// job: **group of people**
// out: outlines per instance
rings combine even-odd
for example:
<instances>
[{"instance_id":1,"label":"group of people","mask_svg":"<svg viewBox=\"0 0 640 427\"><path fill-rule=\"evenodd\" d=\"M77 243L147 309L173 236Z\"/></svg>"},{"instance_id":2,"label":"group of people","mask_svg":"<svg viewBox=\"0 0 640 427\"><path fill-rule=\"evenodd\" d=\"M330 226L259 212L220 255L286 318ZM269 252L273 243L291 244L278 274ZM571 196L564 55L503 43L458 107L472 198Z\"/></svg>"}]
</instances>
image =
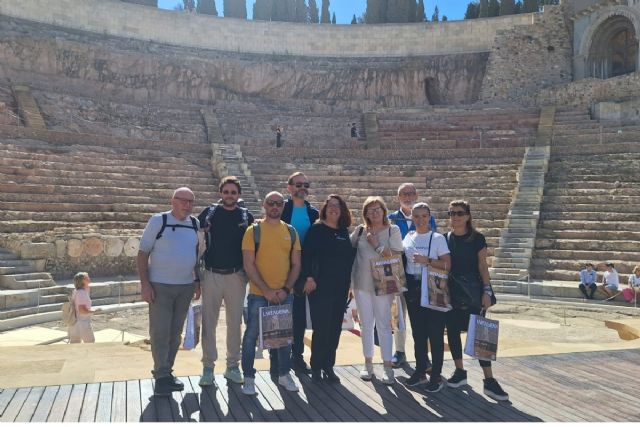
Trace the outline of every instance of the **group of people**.
<instances>
[{"instance_id":1,"label":"group of people","mask_svg":"<svg viewBox=\"0 0 640 427\"><path fill-rule=\"evenodd\" d=\"M353 219L344 199L336 194L328 195L319 210L307 201L311 184L303 173L297 171L287 179L288 198L275 190L265 195L263 205L264 217L257 221L247 209L238 205L242 190L240 182L233 176L224 177L219 184L220 200L203 210L197 217L191 216L195 198L188 188L177 188L171 199L171 211L153 215L143 232L137 261L144 301L149 303L149 325L156 395L166 395L184 388L172 371L190 301L202 297L202 386L214 386L214 367L217 360L216 331L221 304L225 305L227 349L225 379L242 385L243 394L256 394L254 361L258 339L260 307L276 304L292 304L293 344L270 351L270 372L279 385L292 392L298 391L298 386L290 373L292 367L298 374L310 374L313 382L340 383L334 368L344 315L350 292L354 294L361 326L364 367L360 374L363 381L373 378L374 334L378 337L383 364L382 383L395 384L393 368L406 364L404 332L396 332L394 355L391 322L391 308L395 299L408 312L415 345L416 368L405 385L423 387L426 392L439 392L444 386L459 387L467 383L467 375L463 365L460 332L466 330L470 314L479 314L490 307L492 294L486 258L487 248L485 237L473 227L470 204L461 200L451 202L448 211L451 233L437 234L435 221L426 203L418 203L414 184L402 184L398 190L399 210L390 214L382 197L368 197L362 208L362 223L349 232ZM453 310L438 313L420 305L419 277L423 269L431 266L449 272ZM401 254L406 257L407 293L376 295L371 263L372 259ZM484 374L484 392L496 400L508 400L508 395L493 377L490 362L480 361ZM445 327L456 370L446 381L442 375ZM303 357L308 302L313 332L309 367ZM474 284L471 296L456 296L456 280ZM247 280L250 284L246 305L246 329L240 341ZM431 359L426 351L430 343Z\"/></svg>"},{"instance_id":2,"label":"group of people","mask_svg":"<svg viewBox=\"0 0 640 427\"><path fill-rule=\"evenodd\" d=\"M597 290L601 291L607 300L613 299L621 293L628 302L636 302L640 291L640 265L636 266L628 278L628 287L623 290L619 290L620 282L619 274L615 268L614 263L608 262L605 265L605 270L603 274L603 281L601 285L597 285L597 273L593 263L586 263L584 268L580 272L580 279L579 288L586 299L594 299L594 295Z\"/></svg>"}]
</instances>

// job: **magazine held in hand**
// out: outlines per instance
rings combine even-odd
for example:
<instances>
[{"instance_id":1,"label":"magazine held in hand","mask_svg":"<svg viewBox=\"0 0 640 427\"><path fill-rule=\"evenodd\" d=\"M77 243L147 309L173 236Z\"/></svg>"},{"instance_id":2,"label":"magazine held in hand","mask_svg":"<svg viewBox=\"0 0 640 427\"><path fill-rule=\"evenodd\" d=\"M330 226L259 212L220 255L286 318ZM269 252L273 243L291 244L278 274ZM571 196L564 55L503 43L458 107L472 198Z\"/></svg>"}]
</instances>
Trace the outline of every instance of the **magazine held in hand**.
<instances>
[{"instance_id":1,"label":"magazine held in hand","mask_svg":"<svg viewBox=\"0 0 640 427\"><path fill-rule=\"evenodd\" d=\"M259 348L270 349L274 349L283 347L289 345L293 342L293 335L292 304L282 304L263 307L259 307Z\"/></svg>"},{"instance_id":2,"label":"magazine held in hand","mask_svg":"<svg viewBox=\"0 0 640 427\"><path fill-rule=\"evenodd\" d=\"M488 319L480 315L471 314L468 329L464 353L476 359L488 361L495 361L497 354L499 330L499 322L496 320Z\"/></svg>"},{"instance_id":3,"label":"magazine held in hand","mask_svg":"<svg viewBox=\"0 0 640 427\"><path fill-rule=\"evenodd\" d=\"M448 284L448 272L431 266L422 269L421 288L421 297L420 306L439 311L446 312L452 309Z\"/></svg>"}]
</instances>

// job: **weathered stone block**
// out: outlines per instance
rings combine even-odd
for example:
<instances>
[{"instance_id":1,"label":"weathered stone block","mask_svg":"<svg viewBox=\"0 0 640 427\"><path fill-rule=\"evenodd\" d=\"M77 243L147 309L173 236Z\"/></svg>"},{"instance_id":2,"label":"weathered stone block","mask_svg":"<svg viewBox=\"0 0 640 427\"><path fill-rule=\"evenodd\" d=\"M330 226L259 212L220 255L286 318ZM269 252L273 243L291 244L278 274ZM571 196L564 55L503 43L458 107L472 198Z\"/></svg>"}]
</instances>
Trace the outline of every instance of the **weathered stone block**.
<instances>
[{"instance_id":1,"label":"weathered stone block","mask_svg":"<svg viewBox=\"0 0 640 427\"><path fill-rule=\"evenodd\" d=\"M45 258L54 257L56 253L56 249L54 244L48 243L23 243L21 247L20 254L21 258L26 259L40 259Z\"/></svg>"},{"instance_id":2,"label":"weathered stone block","mask_svg":"<svg viewBox=\"0 0 640 427\"><path fill-rule=\"evenodd\" d=\"M124 245L124 252L126 256L131 257L137 256L137 255L139 248L139 239L134 237L132 237L128 239Z\"/></svg>"},{"instance_id":3,"label":"weathered stone block","mask_svg":"<svg viewBox=\"0 0 640 427\"><path fill-rule=\"evenodd\" d=\"M103 253L104 247L102 240L96 237L93 237L88 239L83 242L83 249L85 254L95 257Z\"/></svg>"},{"instance_id":4,"label":"weathered stone block","mask_svg":"<svg viewBox=\"0 0 640 427\"><path fill-rule=\"evenodd\" d=\"M120 256L123 251L124 247L124 242L120 238L116 237L106 237L104 241L105 241L104 247L104 251L107 256L114 257Z\"/></svg>"},{"instance_id":5,"label":"weathered stone block","mask_svg":"<svg viewBox=\"0 0 640 427\"><path fill-rule=\"evenodd\" d=\"M77 239L70 239L67 243L67 254L71 257L75 258L81 256L83 251L83 245L81 240Z\"/></svg>"},{"instance_id":6,"label":"weathered stone block","mask_svg":"<svg viewBox=\"0 0 640 427\"><path fill-rule=\"evenodd\" d=\"M66 256L67 252L67 242L64 240L60 239L55 241L56 251L56 257L58 258L62 258Z\"/></svg>"}]
</instances>

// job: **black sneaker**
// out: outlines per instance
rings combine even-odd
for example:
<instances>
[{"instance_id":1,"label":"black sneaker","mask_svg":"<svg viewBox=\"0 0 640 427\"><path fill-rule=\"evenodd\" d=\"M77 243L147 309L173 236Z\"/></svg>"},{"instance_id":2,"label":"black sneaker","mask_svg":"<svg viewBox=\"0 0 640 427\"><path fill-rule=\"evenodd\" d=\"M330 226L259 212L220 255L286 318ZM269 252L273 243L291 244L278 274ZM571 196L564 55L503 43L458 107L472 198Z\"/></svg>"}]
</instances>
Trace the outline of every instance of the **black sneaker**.
<instances>
[{"instance_id":1,"label":"black sneaker","mask_svg":"<svg viewBox=\"0 0 640 427\"><path fill-rule=\"evenodd\" d=\"M322 375L320 370L312 370L311 380L315 383L318 383L322 382Z\"/></svg>"},{"instance_id":2,"label":"black sneaker","mask_svg":"<svg viewBox=\"0 0 640 427\"><path fill-rule=\"evenodd\" d=\"M172 391L182 391L184 390L184 386L183 382L179 380L179 379L172 375L170 375L171 381L170 385L172 389Z\"/></svg>"},{"instance_id":3,"label":"black sneaker","mask_svg":"<svg viewBox=\"0 0 640 427\"><path fill-rule=\"evenodd\" d=\"M501 401L505 401L509 400L509 396L501 387L497 381L493 378L485 378L484 381L484 393L490 397L496 400Z\"/></svg>"},{"instance_id":4,"label":"black sneaker","mask_svg":"<svg viewBox=\"0 0 640 427\"><path fill-rule=\"evenodd\" d=\"M165 376L155 380L154 395L159 396L170 396L174 390L173 380L171 376Z\"/></svg>"},{"instance_id":5,"label":"black sneaker","mask_svg":"<svg viewBox=\"0 0 640 427\"><path fill-rule=\"evenodd\" d=\"M426 374L424 373L415 372L406 380L405 384L408 386L416 386L420 384L423 384L427 382Z\"/></svg>"},{"instance_id":6,"label":"black sneaker","mask_svg":"<svg viewBox=\"0 0 640 427\"><path fill-rule=\"evenodd\" d=\"M394 368L399 368L404 364L407 362L406 356L404 352L396 352L393 356L391 360L393 369Z\"/></svg>"},{"instance_id":7,"label":"black sneaker","mask_svg":"<svg viewBox=\"0 0 640 427\"><path fill-rule=\"evenodd\" d=\"M311 373L310 369L302 357L295 357L291 359L291 364L294 371L298 373L307 374L307 375Z\"/></svg>"},{"instance_id":8,"label":"black sneaker","mask_svg":"<svg viewBox=\"0 0 640 427\"><path fill-rule=\"evenodd\" d=\"M432 376L429 381L424 387L424 391L428 392L429 393L436 393L442 390L444 386L444 382L442 380L441 376L438 375L438 377Z\"/></svg>"},{"instance_id":9,"label":"black sneaker","mask_svg":"<svg viewBox=\"0 0 640 427\"><path fill-rule=\"evenodd\" d=\"M467 384L467 374L466 370L462 369L456 368L452 377L447 380L447 385L453 388L457 388Z\"/></svg>"},{"instance_id":10,"label":"black sneaker","mask_svg":"<svg viewBox=\"0 0 640 427\"><path fill-rule=\"evenodd\" d=\"M330 383L337 384L341 383L341 382L340 378L336 375L332 368L327 368L323 370L324 372L324 379L328 381Z\"/></svg>"}]
</instances>

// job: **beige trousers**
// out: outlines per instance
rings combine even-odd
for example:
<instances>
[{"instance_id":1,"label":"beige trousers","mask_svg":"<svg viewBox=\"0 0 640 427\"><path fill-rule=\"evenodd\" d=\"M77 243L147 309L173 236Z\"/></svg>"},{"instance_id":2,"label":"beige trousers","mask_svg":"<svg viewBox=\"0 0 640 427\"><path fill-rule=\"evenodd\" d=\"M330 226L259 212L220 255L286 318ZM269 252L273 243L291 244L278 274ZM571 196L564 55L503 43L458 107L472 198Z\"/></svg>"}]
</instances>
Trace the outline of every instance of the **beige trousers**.
<instances>
[{"instance_id":1,"label":"beige trousers","mask_svg":"<svg viewBox=\"0 0 640 427\"><path fill-rule=\"evenodd\" d=\"M241 355L241 324L247 281L246 273L241 272L225 275L219 274L204 270L204 276L201 285L202 315L202 334L203 366L213 368L218 358L216 339L216 332L221 306L224 300L226 319L226 336L227 358L226 362L228 368L238 367Z\"/></svg>"},{"instance_id":2,"label":"beige trousers","mask_svg":"<svg viewBox=\"0 0 640 427\"><path fill-rule=\"evenodd\" d=\"M69 337L69 343L94 343L95 341L94 333L91 324L91 320L89 316L85 318L78 318L75 324L69 327L68 331Z\"/></svg>"}]
</instances>

